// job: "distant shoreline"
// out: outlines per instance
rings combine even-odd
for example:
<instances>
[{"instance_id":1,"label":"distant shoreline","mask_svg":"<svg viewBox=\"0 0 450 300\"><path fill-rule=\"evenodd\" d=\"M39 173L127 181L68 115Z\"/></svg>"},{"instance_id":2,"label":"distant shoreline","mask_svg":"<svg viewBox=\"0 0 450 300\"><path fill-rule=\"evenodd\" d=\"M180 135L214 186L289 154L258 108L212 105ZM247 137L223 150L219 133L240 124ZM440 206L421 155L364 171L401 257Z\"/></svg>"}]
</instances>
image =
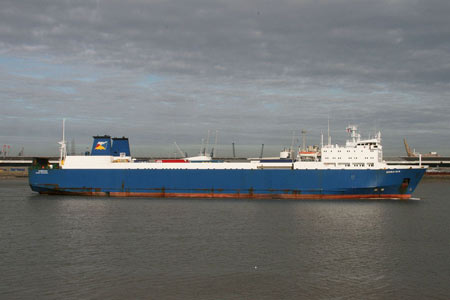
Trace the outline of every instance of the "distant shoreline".
<instances>
[{"instance_id":1,"label":"distant shoreline","mask_svg":"<svg viewBox=\"0 0 450 300\"><path fill-rule=\"evenodd\" d=\"M12 175L0 175L0 180L3 179L28 179L28 175L23 176L21 175L22 176Z\"/></svg>"}]
</instances>

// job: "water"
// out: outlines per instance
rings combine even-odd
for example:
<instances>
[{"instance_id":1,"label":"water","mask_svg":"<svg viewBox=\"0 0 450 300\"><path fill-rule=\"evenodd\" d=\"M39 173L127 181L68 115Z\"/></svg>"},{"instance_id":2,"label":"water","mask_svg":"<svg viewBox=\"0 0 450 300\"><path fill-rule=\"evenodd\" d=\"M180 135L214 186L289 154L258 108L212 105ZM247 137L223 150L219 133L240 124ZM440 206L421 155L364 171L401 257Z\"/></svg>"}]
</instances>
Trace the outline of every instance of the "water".
<instances>
[{"instance_id":1,"label":"water","mask_svg":"<svg viewBox=\"0 0 450 300\"><path fill-rule=\"evenodd\" d=\"M123 198L93 198L37 195L30 191L26 179L0 180L0 299L7 299L450 299L450 179L424 179L414 195L422 200L342 200L324 201L167 199Z\"/></svg>"}]
</instances>

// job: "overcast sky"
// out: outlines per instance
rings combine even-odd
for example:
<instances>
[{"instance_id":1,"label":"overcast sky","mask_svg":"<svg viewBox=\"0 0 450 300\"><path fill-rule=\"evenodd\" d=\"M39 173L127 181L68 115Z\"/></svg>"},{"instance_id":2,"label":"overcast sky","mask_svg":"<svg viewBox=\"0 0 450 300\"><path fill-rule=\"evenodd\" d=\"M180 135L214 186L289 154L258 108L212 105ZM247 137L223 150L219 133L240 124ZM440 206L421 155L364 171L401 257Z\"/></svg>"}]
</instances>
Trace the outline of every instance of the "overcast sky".
<instances>
[{"instance_id":1,"label":"overcast sky","mask_svg":"<svg viewBox=\"0 0 450 300\"><path fill-rule=\"evenodd\" d=\"M450 1L446 0L378 0L356 1L344 0L322 1L185 0L181 1L121 0L66 1L58 0L2 0L0 12L0 144L11 144L15 153L24 146L26 155L57 153L57 143L61 138L61 119L66 118L68 140L76 139L77 151L83 151L93 135L106 133L115 136L128 136L138 155L154 151L173 151L173 140L182 146L199 145L209 130L219 132L219 144L253 145L258 156L261 143L276 149L290 144L293 131L307 130L309 143L319 144L321 130L326 133L328 117L334 142L341 143L345 140L345 127L350 123L358 124L364 137L381 129L385 153L390 154L403 154L402 138L406 137L413 147L422 152L435 151L450 155Z\"/></svg>"}]
</instances>

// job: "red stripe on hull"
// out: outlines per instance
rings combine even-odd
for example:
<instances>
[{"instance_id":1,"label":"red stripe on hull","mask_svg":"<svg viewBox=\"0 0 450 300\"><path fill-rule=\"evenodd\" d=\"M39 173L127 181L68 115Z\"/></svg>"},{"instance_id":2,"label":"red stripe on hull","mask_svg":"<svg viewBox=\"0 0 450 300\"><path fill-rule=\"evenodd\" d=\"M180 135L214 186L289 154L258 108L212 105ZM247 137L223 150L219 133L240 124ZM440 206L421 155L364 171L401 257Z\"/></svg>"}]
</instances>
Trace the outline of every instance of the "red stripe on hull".
<instances>
[{"instance_id":1,"label":"red stripe on hull","mask_svg":"<svg viewBox=\"0 0 450 300\"><path fill-rule=\"evenodd\" d=\"M346 195L342 194L336 195L324 194L326 195L314 194L256 194L234 193L164 193L160 192L152 193L128 192L112 192L108 193L104 192L73 192L51 191L41 192L41 194L59 194L70 195L93 196L129 197L141 197L164 198L232 198L255 199L335 199L407 199L411 198L411 194L364 194Z\"/></svg>"}]
</instances>

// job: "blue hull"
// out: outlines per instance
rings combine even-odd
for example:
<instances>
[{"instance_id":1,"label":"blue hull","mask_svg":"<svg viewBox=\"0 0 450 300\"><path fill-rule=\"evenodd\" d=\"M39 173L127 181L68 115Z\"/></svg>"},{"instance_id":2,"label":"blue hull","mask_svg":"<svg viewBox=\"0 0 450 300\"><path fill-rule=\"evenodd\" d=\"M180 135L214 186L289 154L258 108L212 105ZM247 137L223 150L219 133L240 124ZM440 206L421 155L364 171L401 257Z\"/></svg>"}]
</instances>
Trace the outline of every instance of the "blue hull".
<instances>
[{"instance_id":1,"label":"blue hull","mask_svg":"<svg viewBox=\"0 0 450 300\"><path fill-rule=\"evenodd\" d=\"M171 169L159 170L151 169L139 170L123 169L113 170L93 169L89 170L83 169L30 169L29 176L29 183L33 191L48 194L65 194L121 196L176 197L188 197L279 198L307 199L312 198L329 199L338 198L409 198L424 174L426 169L352 170L275 170L201 170Z\"/></svg>"}]
</instances>

